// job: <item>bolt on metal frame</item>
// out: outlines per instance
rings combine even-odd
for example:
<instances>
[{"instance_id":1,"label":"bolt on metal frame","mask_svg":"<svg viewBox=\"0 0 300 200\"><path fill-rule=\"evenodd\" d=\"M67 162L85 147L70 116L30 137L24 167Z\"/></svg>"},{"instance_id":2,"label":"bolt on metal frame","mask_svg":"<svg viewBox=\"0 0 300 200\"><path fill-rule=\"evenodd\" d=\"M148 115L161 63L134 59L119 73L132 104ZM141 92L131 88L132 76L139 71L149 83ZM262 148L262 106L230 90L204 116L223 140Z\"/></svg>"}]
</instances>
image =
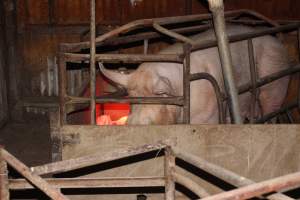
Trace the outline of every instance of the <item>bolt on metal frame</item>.
<instances>
[{"instance_id":1,"label":"bolt on metal frame","mask_svg":"<svg viewBox=\"0 0 300 200\"><path fill-rule=\"evenodd\" d=\"M241 123L239 113L238 104L235 93L239 94L251 91L253 96L257 96L258 89L263 85L296 72L300 72L300 66L296 66L278 73L272 74L266 77L257 78L255 66L253 65L254 61L252 42L252 38L270 34L275 34L286 31L299 30L300 22L281 25L255 12L247 10L240 10L225 12L224 17L231 20L244 14L256 17L265 23L275 26L257 31L227 37L229 42L235 42L244 40L248 40L251 77L251 82L236 89L231 76L224 70L223 74L226 81L225 86L230 84L231 89L226 90L226 94L222 94L216 80L210 74L202 73L190 74L190 55L192 51L218 46L218 40L212 40L202 41L197 43L180 34L190 32L207 30L211 26L208 24L197 26L169 30L162 26L166 25L204 20L212 20L214 15L208 14L194 15L175 17L158 18L138 20L131 22L98 37L95 37L95 5L94 0L91 0L91 37L90 41L75 43L62 43L59 47L59 75L60 97L60 121L61 125L66 124L66 119L67 113L66 106L72 104L90 104L91 110L91 124L95 124L95 104L100 103L117 102L139 104L166 104L182 106L184 111L183 123L190 123L190 81L205 79L209 81L214 87L218 104L219 112L219 123L225 123L225 113L223 103L226 100L233 103L231 105L233 118L235 123ZM145 62L174 62L183 64L183 84L184 92L183 96L171 97L122 97L124 98L103 97L97 98L95 95L95 79L96 75L95 64L97 62L105 63L108 62L138 63ZM90 61L90 97L76 97L67 95L66 70L66 62L73 62L75 61ZM160 37L159 34L154 32L144 33L132 36L128 36L113 38L119 34L143 27L152 27L160 33L176 39L184 43L182 54L174 54L154 55L146 54L149 39ZM96 54L95 47L109 44L113 45L120 44L125 44L134 41L144 41L144 54ZM253 106L257 99L253 97L251 104L251 122L258 122L262 123L274 117L274 113L267 115L270 117L262 119L254 119ZM221 20L222 16L222 9L212 9L218 19L216 26L221 23L221 28L215 31L225 34ZM226 53L220 57L222 64L225 65L230 68L231 62L228 60L223 64L224 57L230 56ZM73 53L90 47L90 54ZM226 42L226 38L223 38L223 44L219 44L219 50ZM294 105L288 109L294 108Z\"/></svg>"},{"instance_id":2,"label":"bolt on metal frame","mask_svg":"<svg viewBox=\"0 0 300 200\"><path fill-rule=\"evenodd\" d=\"M276 191L292 188L300 185L300 172L294 173L258 183L256 183L249 179L209 162L194 155L183 152L176 148L176 141L172 139L152 143L133 148L122 149L105 154L101 153L43 165L29 168L0 146L0 196L1 200L9 200L9 191L16 190L25 190L38 188L53 200L69 200L60 190L65 189L90 188L114 188L135 187L139 188L148 187L164 187L165 200L175 200L175 183L178 183L186 187L200 198L207 199L247 199L255 197L261 197L273 200L292 200L292 198ZM160 177L128 177L84 178L41 178L41 175L61 173L96 165L107 162L126 158L128 159L133 156L144 154L151 152L155 152L155 157L164 155L164 176ZM185 170L184 166L176 164L175 159L181 160L223 180L237 187L237 189L213 195L210 194L200 185L186 176L181 175L178 171L179 167ZM21 179L8 178L7 164L9 165L20 173L25 178ZM162 152L162 155L156 152Z\"/></svg>"}]
</instances>

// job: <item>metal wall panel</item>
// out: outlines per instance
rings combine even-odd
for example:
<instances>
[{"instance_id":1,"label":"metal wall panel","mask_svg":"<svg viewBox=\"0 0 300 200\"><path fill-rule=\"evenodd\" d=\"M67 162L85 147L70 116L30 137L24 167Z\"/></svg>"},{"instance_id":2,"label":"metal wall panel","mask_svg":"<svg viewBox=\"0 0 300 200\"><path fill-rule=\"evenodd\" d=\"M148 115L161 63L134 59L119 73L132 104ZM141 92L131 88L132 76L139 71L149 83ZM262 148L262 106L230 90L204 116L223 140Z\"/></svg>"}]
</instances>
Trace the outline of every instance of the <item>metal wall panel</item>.
<instances>
[{"instance_id":1,"label":"metal wall panel","mask_svg":"<svg viewBox=\"0 0 300 200\"><path fill-rule=\"evenodd\" d=\"M204 13L208 12L206 1L196 0L96 0L97 19L98 23L108 24L123 23L136 19L145 18L162 17L166 16L183 15L190 12L186 9L191 9L192 13ZM18 8L19 24L48 24L51 22L61 25L80 24L89 24L89 0L83 0L18 0ZM274 19L300 19L300 14L298 11L300 7L300 1L296 0L263 0L265 1L257 0L246 1L236 0L227 0L225 3L226 10L239 9L243 8L255 10ZM51 9L53 13L51 17Z\"/></svg>"},{"instance_id":2,"label":"metal wall panel","mask_svg":"<svg viewBox=\"0 0 300 200\"><path fill-rule=\"evenodd\" d=\"M3 27L1 24L0 29L0 128L6 121L8 117L8 107L7 96L6 81L5 70L4 66L5 66L4 47L4 37L3 32L4 34Z\"/></svg>"}]
</instances>

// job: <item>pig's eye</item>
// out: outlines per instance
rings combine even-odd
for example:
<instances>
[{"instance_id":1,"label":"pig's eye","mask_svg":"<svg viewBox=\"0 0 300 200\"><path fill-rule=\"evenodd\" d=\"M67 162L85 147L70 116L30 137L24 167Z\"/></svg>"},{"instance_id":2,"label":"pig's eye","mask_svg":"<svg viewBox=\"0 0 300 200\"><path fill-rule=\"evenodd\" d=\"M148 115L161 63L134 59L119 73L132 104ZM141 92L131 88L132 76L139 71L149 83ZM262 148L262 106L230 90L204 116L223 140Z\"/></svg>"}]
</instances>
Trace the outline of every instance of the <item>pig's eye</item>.
<instances>
[{"instance_id":1,"label":"pig's eye","mask_svg":"<svg viewBox=\"0 0 300 200\"><path fill-rule=\"evenodd\" d=\"M164 91L156 91L154 94L158 96L168 97L170 95L168 94Z\"/></svg>"}]
</instances>

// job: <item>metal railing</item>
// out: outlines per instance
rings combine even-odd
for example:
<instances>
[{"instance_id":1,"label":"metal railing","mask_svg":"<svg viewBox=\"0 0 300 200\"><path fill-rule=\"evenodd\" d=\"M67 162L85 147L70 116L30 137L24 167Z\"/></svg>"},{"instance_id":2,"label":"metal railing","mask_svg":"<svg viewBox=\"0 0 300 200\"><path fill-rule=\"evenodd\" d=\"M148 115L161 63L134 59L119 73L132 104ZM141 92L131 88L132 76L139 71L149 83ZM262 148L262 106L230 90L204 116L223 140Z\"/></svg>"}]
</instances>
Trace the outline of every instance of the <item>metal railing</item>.
<instances>
[{"instance_id":1,"label":"metal railing","mask_svg":"<svg viewBox=\"0 0 300 200\"><path fill-rule=\"evenodd\" d=\"M203 25L197 26L173 29L167 29L161 25L167 25L190 22L212 20L213 16L209 14L193 15L176 17L156 18L151 19L137 20L122 26L98 37L94 36L95 24L95 7L93 3L91 5L91 28L92 32L90 41L75 43L60 43L59 64L60 102L60 119L61 125L66 124L66 120L67 112L66 105L90 104L91 112L91 124L95 124L95 103L123 102L137 104L169 104L183 106L183 123L190 123L190 82L195 80L204 79L208 80L214 87L218 103L219 113L219 123L225 123L225 111L223 107L223 101L232 102L232 94L236 91L226 90L227 94L222 94L215 78L208 74L202 73L190 74L190 53L194 51L218 46L218 40L209 40L198 42L193 41L180 34L206 30L211 27L208 23ZM137 63L148 62L174 62L183 64L183 96L169 97L149 97L97 98L95 95L95 79L96 75L95 64L97 62L105 63L110 62ZM253 96L251 104L251 116L250 122L263 122L258 119L254 119L254 109L257 93L257 89L263 85L271 82L280 78L300 71L300 66L299 66L260 78L256 78L256 71L254 61L252 39L263 35L274 34L296 30L299 32L300 22L281 25L255 12L247 10L230 11L225 13L225 19L232 20L242 15L249 15L258 18L262 22L275 26L260 30L228 37L229 42L235 42L244 40L248 40L251 79L251 83L242 86L236 89L239 94L251 91ZM96 54L95 49L97 46L124 44L144 40L145 50L147 53L148 40L154 38L158 38L160 34L153 32L142 33L131 36L115 37L122 33L131 31L142 27L152 27L159 32L170 37L174 38L179 41L184 42L182 54L160 54L156 55L150 54ZM66 69L66 62L74 62L76 61L90 61L90 97L75 97L67 94ZM86 48L90 48L90 54L74 53ZM237 119L237 113L233 113Z\"/></svg>"},{"instance_id":2,"label":"metal railing","mask_svg":"<svg viewBox=\"0 0 300 200\"><path fill-rule=\"evenodd\" d=\"M299 186L300 182L300 172L295 173L257 183L245 177L243 177L229 170L223 168L191 154L183 152L176 148L175 139L170 139L152 144L148 144L133 148L122 149L104 154L102 152L91 155L29 168L4 149L0 147L0 196L1 200L10 200L10 191L27 190L37 188L53 200L68 200L69 198L62 193L60 189L97 188L125 188L132 187L136 188L153 187L163 187L166 200L175 200L175 183L178 183L186 187L200 198L207 199L248 199L254 197L261 197L274 200L291 200L294 199L281 193L275 193L278 191ZM90 178L42 178L41 175L52 174L56 174L84 168L122 159L130 159L130 157L149 153L153 152L154 157L160 156L164 155L164 175L157 177L122 177ZM189 170L183 165L177 164L176 159L184 162L208 173L238 188L229 191L225 191L215 195L211 195L205 188L201 186L189 177L180 173L178 169ZM8 177L8 165L15 169L24 178L18 179ZM147 160L151 157L147 156ZM192 170L188 172L194 173ZM135 159L135 162L140 162Z\"/></svg>"}]
</instances>

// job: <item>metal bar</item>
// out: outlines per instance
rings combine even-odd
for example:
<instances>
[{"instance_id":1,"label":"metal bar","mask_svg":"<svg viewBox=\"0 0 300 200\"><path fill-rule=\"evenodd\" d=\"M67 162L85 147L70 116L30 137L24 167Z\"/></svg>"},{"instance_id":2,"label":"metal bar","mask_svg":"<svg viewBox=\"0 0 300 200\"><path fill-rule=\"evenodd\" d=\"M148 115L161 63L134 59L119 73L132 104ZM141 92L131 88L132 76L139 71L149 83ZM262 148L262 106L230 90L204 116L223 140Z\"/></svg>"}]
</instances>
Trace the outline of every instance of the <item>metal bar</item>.
<instances>
[{"instance_id":1,"label":"metal bar","mask_svg":"<svg viewBox=\"0 0 300 200\"><path fill-rule=\"evenodd\" d=\"M173 176L175 180L175 182L176 182L186 187L193 192L200 198L204 198L210 196L210 194L203 188L199 186L200 185L196 183L190 179L182 175L175 172L174 174L173 172Z\"/></svg>"},{"instance_id":2,"label":"metal bar","mask_svg":"<svg viewBox=\"0 0 300 200\"><path fill-rule=\"evenodd\" d=\"M300 63L300 28L298 28L297 33L298 38L297 36L298 42L298 58ZM298 108L300 111L300 84L298 87Z\"/></svg>"},{"instance_id":3,"label":"metal bar","mask_svg":"<svg viewBox=\"0 0 300 200\"><path fill-rule=\"evenodd\" d=\"M173 155L171 147L166 147L165 150L164 170L165 182L165 200L174 200L175 198L175 184L173 174L175 171L175 156Z\"/></svg>"},{"instance_id":4,"label":"metal bar","mask_svg":"<svg viewBox=\"0 0 300 200\"><path fill-rule=\"evenodd\" d=\"M257 96L258 93L257 92L256 81L257 83L257 71L255 63L254 52L253 44L252 39L249 39L248 41L248 45L249 61L250 65L251 83L252 87L251 94L250 114L250 118L249 120L251 124L254 122L255 113Z\"/></svg>"},{"instance_id":5,"label":"metal bar","mask_svg":"<svg viewBox=\"0 0 300 200\"><path fill-rule=\"evenodd\" d=\"M165 186L165 181L164 177L134 177L122 178L115 177L111 178L104 178L100 179L94 178L65 178L55 179L51 178L49 179L45 179L45 181L55 188L60 189L64 189L69 188L67 189L92 188L107 188L142 187L161 187ZM23 179L9 179L9 188L12 190L17 190L32 189L34 188L27 180Z\"/></svg>"},{"instance_id":6,"label":"metal bar","mask_svg":"<svg viewBox=\"0 0 300 200\"><path fill-rule=\"evenodd\" d=\"M179 41L183 41L181 42L187 43L191 45L193 45L195 42L189 38L172 31L167 29L163 27L157 23L153 23L153 27L158 31L161 33L162 33L178 40Z\"/></svg>"},{"instance_id":7,"label":"metal bar","mask_svg":"<svg viewBox=\"0 0 300 200\"><path fill-rule=\"evenodd\" d=\"M275 34L281 32L289 31L297 29L300 25L300 23L294 23L292 24L284 25L279 27L269 28L268 28L261 30L251 32L232 36L228 36L228 39L230 43L234 42L251 39L262 36L266 35ZM217 40L205 40L193 45L192 51L204 49L217 46Z\"/></svg>"},{"instance_id":8,"label":"metal bar","mask_svg":"<svg viewBox=\"0 0 300 200\"><path fill-rule=\"evenodd\" d=\"M66 63L64 58L61 53L58 56L59 78L59 101L60 119L60 124L61 126L65 124L66 124L67 117L66 114L65 98L67 95L67 80Z\"/></svg>"},{"instance_id":9,"label":"metal bar","mask_svg":"<svg viewBox=\"0 0 300 200\"><path fill-rule=\"evenodd\" d=\"M184 99L183 112L183 120L185 124L189 124L190 122L190 59L191 49L191 45L187 44L186 43L183 47L183 50L185 59L183 63L183 95Z\"/></svg>"},{"instance_id":10,"label":"metal bar","mask_svg":"<svg viewBox=\"0 0 300 200\"><path fill-rule=\"evenodd\" d=\"M182 62L183 60L183 55L171 54L154 54L150 55L138 54L96 54L95 57L96 61L103 62L119 62L130 63L151 62ZM90 55L86 54L85 54L64 53L64 58L68 61L86 61L90 59Z\"/></svg>"},{"instance_id":11,"label":"metal bar","mask_svg":"<svg viewBox=\"0 0 300 200\"><path fill-rule=\"evenodd\" d=\"M214 93L215 91L218 106L219 116L219 123L224 124L225 124L225 111L223 103L224 95L221 91L220 87L219 87L218 83L215 78L211 75L207 73L196 73L190 75L190 81L201 80L199 79L204 79L210 82L214 89Z\"/></svg>"},{"instance_id":12,"label":"metal bar","mask_svg":"<svg viewBox=\"0 0 300 200\"><path fill-rule=\"evenodd\" d=\"M95 16L96 18L95 7L95 0L90 0L90 6L91 11L90 22L90 119L91 121L90 122L93 126L96 122L96 104L95 100L96 96L96 72L95 63L96 47L95 43L96 33Z\"/></svg>"},{"instance_id":13,"label":"metal bar","mask_svg":"<svg viewBox=\"0 0 300 200\"><path fill-rule=\"evenodd\" d=\"M149 40L148 39L144 39L144 55L147 55L148 53L149 44Z\"/></svg>"},{"instance_id":14,"label":"metal bar","mask_svg":"<svg viewBox=\"0 0 300 200\"><path fill-rule=\"evenodd\" d=\"M132 97L112 98L108 98L102 97L104 98L96 98L96 103L123 103L142 104L165 104L176 105L180 105L182 106L184 104L183 97ZM89 98L83 97L78 97L68 96L66 104L78 104L87 103L89 100Z\"/></svg>"},{"instance_id":15,"label":"metal bar","mask_svg":"<svg viewBox=\"0 0 300 200\"><path fill-rule=\"evenodd\" d=\"M155 18L151 19L147 19L137 20L130 23L124 25L120 27L102 35L96 38L96 43L99 43L112 37L116 36L121 33L123 32L127 32L134 29L145 26L149 26L153 24L153 22L155 22L161 25L170 24L182 23L187 22L197 21L204 20L208 20L212 18L212 14L202 14L198 15L180 16L175 17ZM80 43L76 43L62 44L65 51L73 52L78 51L82 49L89 48L90 45L89 42L78 42ZM228 17L237 16L242 14L246 12L248 10L236 10L234 11L229 11L225 13L225 16Z\"/></svg>"},{"instance_id":16,"label":"metal bar","mask_svg":"<svg viewBox=\"0 0 300 200\"><path fill-rule=\"evenodd\" d=\"M99 43L97 43L97 47L101 46L110 45L118 45L125 44L142 41L146 39L154 39L162 37L163 35L159 33L155 32L144 32L146 33L141 33L133 35L124 36L115 38L109 38L106 40ZM210 28L212 26L209 24L205 24L207 25L200 25L189 27L180 28L174 29L170 29L174 32L182 34L184 33L199 32L204 31ZM64 43L62 45L67 47L71 44Z\"/></svg>"},{"instance_id":17,"label":"metal bar","mask_svg":"<svg viewBox=\"0 0 300 200\"><path fill-rule=\"evenodd\" d=\"M9 200L10 198L9 190L8 177L7 164L2 154L2 149L3 149L0 145L0 199L3 200Z\"/></svg>"},{"instance_id":18,"label":"metal bar","mask_svg":"<svg viewBox=\"0 0 300 200\"><path fill-rule=\"evenodd\" d=\"M231 113L233 118L233 122L236 124L242 124L242 121L240 113L240 109L239 105L237 88L235 82L233 74L232 61L228 40L226 33L225 21L224 16L224 9L223 0L208 0L211 12L212 10L215 31L218 43L220 57L222 68L223 75L226 91L228 92L230 108Z\"/></svg>"},{"instance_id":19,"label":"metal bar","mask_svg":"<svg viewBox=\"0 0 300 200\"><path fill-rule=\"evenodd\" d=\"M207 161L201 158L191 154L182 152L175 148L173 148L173 151L176 157L185 161L186 162L191 164L215 176L237 187L242 187L247 185L254 184L255 182L245 177L239 175L231 171L214 164ZM267 195L266 197L271 200L293 200L287 196L280 193L276 193L276 194Z\"/></svg>"},{"instance_id":20,"label":"metal bar","mask_svg":"<svg viewBox=\"0 0 300 200\"><path fill-rule=\"evenodd\" d=\"M284 106L278 110L268 114L264 116L259 119L255 120L255 123L264 123L269 120L275 117L279 114L286 112L288 110L290 110L297 107L298 106L298 102L296 101L294 102L293 102L289 104Z\"/></svg>"},{"instance_id":21,"label":"metal bar","mask_svg":"<svg viewBox=\"0 0 300 200\"><path fill-rule=\"evenodd\" d=\"M295 119L294 121L292 114L289 110L286 110L286 114L289 121L289 123L293 124L294 122L295 124Z\"/></svg>"},{"instance_id":22,"label":"metal bar","mask_svg":"<svg viewBox=\"0 0 300 200\"><path fill-rule=\"evenodd\" d=\"M93 154L95 155L86 156L74 159L67 160L35 167L32 167L31 170L34 174L43 175L43 174L56 173L64 172L68 171L82 168L90 166L119 159L126 157L134 156L137 155L152 151L159 150L165 148L167 145L172 143L172 140L163 140L165 141L160 141L154 144L149 144L141 146L135 148L131 148L123 149L105 154L101 153Z\"/></svg>"},{"instance_id":23,"label":"metal bar","mask_svg":"<svg viewBox=\"0 0 300 200\"><path fill-rule=\"evenodd\" d=\"M31 172L30 169L12 155L7 152L6 150L2 149L1 148L1 153L3 157L9 165L19 172L19 173L27 179L35 186L45 193L46 195L55 200L67 200L70 199L66 197L58 190L53 188L44 180L39 176Z\"/></svg>"},{"instance_id":24,"label":"metal bar","mask_svg":"<svg viewBox=\"0 0 300 200\"><path fill-rule=\"evenodd\" d=\"M288 75L298 72L300 72L300 65L295 66L288 69L277 72L267 76L261 78L257 80L256 87L260 87L268 83L272 82L281 78ZM250 91L252 87L251 83L247 83L239 87L238 92L240 94Z\"/></svg>"},{"instance_id":25,"label":"metal bar","mask_svg":"<svg viewBox=\"0 0 300 200\"><path fill-rule=\"evenodd\" d=\"M249 199L253 197L272 192L295 186L299 186L300 182L300 172L297 172L269 180L258 183L255 183L251 185L225 192L205 198L203 199L206 200L222 200L241 199Z\"/></svg>"}]
</instances>

